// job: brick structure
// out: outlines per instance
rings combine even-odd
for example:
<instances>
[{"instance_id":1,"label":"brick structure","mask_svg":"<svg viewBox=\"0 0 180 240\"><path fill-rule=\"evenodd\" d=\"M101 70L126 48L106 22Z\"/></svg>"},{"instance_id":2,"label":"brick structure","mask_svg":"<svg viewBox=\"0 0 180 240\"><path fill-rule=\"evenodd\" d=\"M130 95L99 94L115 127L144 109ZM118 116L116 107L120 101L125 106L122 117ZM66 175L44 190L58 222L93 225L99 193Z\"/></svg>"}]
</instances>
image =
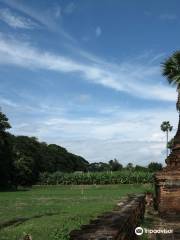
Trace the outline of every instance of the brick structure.
<instances>
[{"instance_id":1,"label":"brick structure","mask_svg":"<svg viewBox=\"0 0 180 240\"><path fill-rule=\"evenodd\" d=\"M168 157L167 156L166 162L167 166L161 171L156 174L155 178L156 200L158 211L161 217L177 219L180 220L180 118L177 132L174 138L174 145L172 151Z\"/></svg>"},{"instance_id":2,"label":"brick structure","mask_svg":"<svg viewBox=\"0 0 180 240\"><path fill-rule=\"evenodd\" d=\"M81 230L75 230L71 231L70 236L70 240L133 240L138 239L134 232L135 228L139 225L142 220L144 216L145 206L145 195L135 195L137 196L132 196L122 200L112 212L106 213L100 216L96 219L90 221L90 224L81 226Z\"/></svg>"}]
</instances>

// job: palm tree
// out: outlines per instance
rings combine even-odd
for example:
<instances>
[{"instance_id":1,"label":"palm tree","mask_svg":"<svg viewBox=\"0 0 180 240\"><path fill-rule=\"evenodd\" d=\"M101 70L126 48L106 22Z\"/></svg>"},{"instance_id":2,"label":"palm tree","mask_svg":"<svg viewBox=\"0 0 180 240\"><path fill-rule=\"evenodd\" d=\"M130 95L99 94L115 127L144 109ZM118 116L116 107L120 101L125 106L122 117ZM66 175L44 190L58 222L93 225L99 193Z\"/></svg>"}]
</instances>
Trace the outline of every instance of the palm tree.
<instances>
[{"instance_id":1,"label":"palm tree","mask_svg":"<svg viewBox=\"0 0 180 240\"><path fill-rule=\"evenodd\" d=\"M169 140L167 146L169 150L170 148L170 151L171 153L174 146L174 138L170 139L172 140Z\"/></svg>"},{"instance_id":2,"label":"palm tree","mask_svg":"<svg viewBox=\"0 0 180 240\"><path fill-rule=\"evenodd\" d=\"M180 51L176 51L172 56L167 59L162 65L163 65L163 76L165 76L170 84L175 85L177 88L178 96L176 106L178 112L180 113Z\"/></svg>"},{"instance_id":3,"label":"palm tree","mask_svg":"<svg viewBox=\"0 0 180 240\"><path fill-rule=\"evenodd\" d=\"M169 121L165 121L163 122L162 122L161 126L160 126L162 131L165 132L166 132L166 150L167 150L166 154L168 157L168 134L171 130L172 132L173 126L171 126Z\"/></svg>"}]
</instances>

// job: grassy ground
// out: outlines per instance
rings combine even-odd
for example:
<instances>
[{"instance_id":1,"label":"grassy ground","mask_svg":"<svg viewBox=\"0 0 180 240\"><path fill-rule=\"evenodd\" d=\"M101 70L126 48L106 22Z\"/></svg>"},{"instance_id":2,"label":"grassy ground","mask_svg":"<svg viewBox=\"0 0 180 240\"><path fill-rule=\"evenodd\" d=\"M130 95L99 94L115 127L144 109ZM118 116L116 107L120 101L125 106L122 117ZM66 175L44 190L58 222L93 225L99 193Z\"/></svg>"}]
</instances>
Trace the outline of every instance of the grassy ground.
<instances>
[{"instance_id":1,"label":"grassy ground","mask_svg":"<svg viewBox=\"0 0 180 240\"><path fill-rule=\"evenodd\" d=\"M68 232L74 228L78 228L81 224L88 223L91 218L94 218L101 213L112 209L116 202L123 196L129 193L140 193L150 188L150 185L130 185L127 184L123 185L85 186L48 186L34 187L28 191L6 192L0 192L0 240L21 240L24 233L29 233L33 236L33 240L63 240L67 239Z\"/></svg>"}]
</instances>

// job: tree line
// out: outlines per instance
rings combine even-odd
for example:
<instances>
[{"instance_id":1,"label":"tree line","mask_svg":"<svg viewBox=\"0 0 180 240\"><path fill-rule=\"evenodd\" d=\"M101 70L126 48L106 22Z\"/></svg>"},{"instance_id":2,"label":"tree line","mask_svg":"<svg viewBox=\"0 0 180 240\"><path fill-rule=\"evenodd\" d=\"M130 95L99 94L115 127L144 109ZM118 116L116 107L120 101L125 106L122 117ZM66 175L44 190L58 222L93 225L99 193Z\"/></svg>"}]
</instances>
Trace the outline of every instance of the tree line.
<instances>
[{"instance_id":1,"label":"tree line","mask_svg":"<svg viewBox=\"0 0 180 240\"><path fill-rule=\"evenodd\" d=\"M147 167L143 167L138 165L134 166L132 163L128 163L124 168L117 159L111 160L107 163L102 162L94 163L90 163L82 157L69 152L64 148L56 144L48 144L45 142L40 142L37 138L33 137L23 136L16 136L8 132L11 126L6 115L0 111L0 188L15 187L20 186L30 186L37 183L40 177L44 173L52 174L58 172L67 173L90 172L106 172L126 170L135 171L146 171L154 172L161 169L162 165L159 163L151 162Z\"/></svg>"},{"instance_id":2,"label":"tree line","mask_svg":"<svg viewBox=\"0 0 180 240\"><path fill-rule=\"evenodd\" d=\"M150 172L154 172L158 171L162 169L162 165L161 163L153 162L149 163L147 166L135 165L135 166L131 163L129 163L125 166L124 166L116 159L112 160L111 159L108 163L100 162L90 163L88 167L88 171L93 172L103 172L116 171L127 170L132 172L133 171L139 171Z\"/></svg>"},{"instance_id":3,"label":"tree line","mask_svg":"<svg viewBox=\"0 0 180 240\"><path fill-rule=\"evenodd\" d=\"M58 171L67 172L82 171L86 171L89 164L83 157L73 154L69 152L64 148L55 144L48 144L45 142L39 142L37 138L33 137L23 136L15 136L6 131L11 128L11 127L5 114L0 111L0 187L4 188L12 186L24 185L26 186L34 184L38 181L39 175L42 172L47 172L52 173Z\"/></svg>"}]
</instances>

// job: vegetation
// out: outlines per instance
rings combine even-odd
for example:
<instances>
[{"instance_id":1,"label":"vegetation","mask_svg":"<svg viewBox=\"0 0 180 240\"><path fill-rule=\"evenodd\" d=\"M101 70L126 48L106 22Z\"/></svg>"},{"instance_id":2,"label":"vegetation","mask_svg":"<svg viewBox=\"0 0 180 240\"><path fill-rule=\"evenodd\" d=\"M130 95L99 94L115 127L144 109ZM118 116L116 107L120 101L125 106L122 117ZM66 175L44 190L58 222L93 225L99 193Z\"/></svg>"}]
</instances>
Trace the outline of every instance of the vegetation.
<instances>
[{"instance_id":1,"label":"vegetation","mask_svg":"<svg viewBox=\"0 0 180 240\"><path fill-rule=\"evenodd\" d=\"M116 203L121 197L131 193L138 193L151 190L151 185L134 185L102 185L80 186L48 186L34 187L27 191L1 192L0 197L0 240L21 240L24 233L31 234L33 239L40 240L44 239L53 240L67 240L69 231L73 229L79 228L81 224L85 224L89 222L89 220L94 218L104 212L109 211L114 207Z\"/></svg>"},{"instance_id":2,"label":"vegetation","mask_svg":"<svg viewBox=\"0 0 180 240\"><path fill-rule=\"evenodd\" d=\"M67 172L82 171L86 171L89 163L85 159L81 157L68 152L66 149L55 144L48 144L44 142L39 142L35 137L19 136L15 136L5 131L11 127L6 116L0 111L0 188L6 188L13 185L14 186L22 185L23 186L29 186L36 183L38 180L40 172L45 172L47 171L51 173L57 171Z\"/></svg>"},{"instance_id":3,"label":"vegetation","mask_svg":"<svg viewBox=\"0 0 180 240\"><path fill-rule=\"evenodd\" d=\"M178 97L176 105L177 111L180 112L180 51L177 51L163 63L163 74L167 79L169 83L170 84L175 85L177 87Z\"/></svg>"},{"instance_id":4,"label":"vegetation","mask_svg":"<svg viewBox=\"0 0 180 240\"><path fill-rule=\"evenodd\" d=\"M152 183L154 178L154 173L161 170L162 168L162 164L154 162L152 162L147 166L149 167L144 167L136 165L134 168L133 165L129 163L125 168L122 167L120 171L112 171L100 172L102 171L89 172L65 173L59 172L49 173L45 172L40 174L39 183L39 184L48 185L68 185L72 184L76 185L80 185L85 184L83 185L100 184L100 185L107 184L137 184ZM108 169L112 169L109 166Z\"/></svg>"},{"instance_id":5,"label":"vegetation","mask_svg":"<svg viewBox=\"0 0 180 240\"><path fill-rule=\"evenodd\" d=\"M166 60L162 65L162 69L163 77L164 75L167 79L168 83L174 86L176 86L178 94L178 96L176 104L176 108L179 113L180 114L180 51L176 51L167 59ZM170 148L168 149L172 150L174 143L174 138L169 141L167 139L167 149ZM167 129L167 133L168 135L168 131ZM179 125L178 129L180 127ZM180 116L179 114L179 118Z\"/></svg>"},{"instance_id":6,"label":"vegetation","mask_svg":"<svg viewBox=\"0 0 180 240\"><path fill-rule=\"evenodd\" d=\"M162 170L162 164L161 163L151 162L148 166L148 170L151 172L156 172Z\"/></svg>"},{"instance_id":7,"label":"vegetation","mask_svg":"<svg viewBox=\"0 0 180 240\"><path fill-rule=\"evenodd\" d=\"M59 172L51 173L53 174L43 173L41 174L39 184L51 185L55 185L59 184L68 185L72 184L76 185L80 185L85 184L83 185L100 184L100 185L107 184L133 184L152 183L154 174L153 172L138 171L134 171L122 170L124 171L112 172L108 172L88 173L74 173L68 174Z\"/></svg>"},{"instance_id":8,"label":"vegetation","mask_svg":"<svg viewBox=\"0 0 180 240\"><path fill-rule=\"evenodd\" d=\"M173 138L169 141L168 142L167 146L170 150L171 152L174 146L174 138Z\"/></svg>"},{"instance_id":9,"label":"vegetation","mask_svg":"<svg viewBox=\"0 0 180 240\"><path fill-rule=\"evenodd\" d=\"M168 144L168 136L169 132L171 132L173 128L173 126L171 126L169 121L165 121L163 122L162 122L161 126L160 126L162 131L165 132L166 132L166 146L167 154L166 154L168 157L168 147L169 149Z\"/></svg>"},{"instance_id":10,"label":"vegetation","mask_svg":"<svg viewBox=\"0 0 180 240\"><path fill-rule=\"evenodd\" d=\"M44 142L39 142L37 138L24 136L14 136L6 131L11 127L6 116L0 111L0 184L0 188L3 188L23 186L30 186L38 183L45 184L96 184L143 183L151 182L153 177L152 173L161 169L163 165L152 162L148 167L136 166L134 167L132 163L128 163L126 167L124 167L119 163L117 159L111 160L107 163L100 162L98 163L90 163L81 157L70 153L64 148L55 144L48 144Z\"/></svg>"},{"instance_id":11,"label":"vegetation","mask_svg":"<svg viewBox=\"0 0 180 240\"><path fill-rule=\"evenodd\" d=\"M0 113L0 187L2 186L6 186L12 182L12 176L14 169L12 161L12 149L11 138L10 134L5 131L10 128L12 128L11 127L6 116L1 112Z\"/></svg>"},{"instance_id":12,"label":"vegetation","mask_svg":"<svg viewBox=\"0 0 180 240\"><path fill-rule=\"evenodd\" d=\"M82 225L88 223L90 219L94 218L103 212L111 210L120 197L132 193L138 193L148 191L153 191L152 185L154 173L162 169L162 165L153 161L146 167L138 165L134 166L130 162L124 168L117 159L111 160L107 163L90 163L80 156L75 155L69 152L64 148L55 144L48 144L44 142L39 142L37 138L24 136L15 136L7 132L11 127L5 114L0 111L0 188L6 188L6 191L0 193L0 240L13 240L22 239L23 234L30 234L36 240L46 239L53 240L67 240L69 231ZM180 51L175 53L163 63L163 75L167 77L168 82L177 86L178 96L176 107L180 113ZM163 122L161 126L161 130L167 133L167 148L172 148L173 144L173 140L168 142L168 133L173 129L169 122ZM18 186L31 186L38 183L42 186L34 186L29 190L7 191L7 187Z\"/></svg>"}]
</instances>

